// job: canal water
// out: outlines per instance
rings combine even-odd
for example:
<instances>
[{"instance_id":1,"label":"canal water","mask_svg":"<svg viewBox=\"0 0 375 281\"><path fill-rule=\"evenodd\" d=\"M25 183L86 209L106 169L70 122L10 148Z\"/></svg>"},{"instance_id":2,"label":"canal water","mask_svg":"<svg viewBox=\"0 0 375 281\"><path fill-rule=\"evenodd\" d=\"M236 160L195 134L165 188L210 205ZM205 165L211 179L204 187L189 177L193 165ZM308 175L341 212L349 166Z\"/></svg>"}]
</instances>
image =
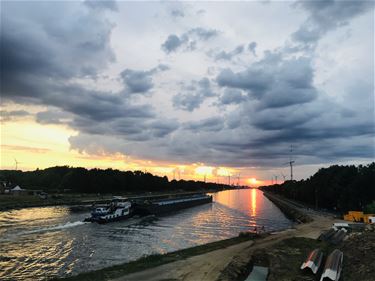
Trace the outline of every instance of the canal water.
<instances>
[{"instance_id":1,"label":"canal water","mask_svg":"<svg viewBox=\"0 0 375 281\"><path fill-rule=\"evenodd\" d=\"M67 276L134 260L147 255L158 253L164 253L236 236L242 231L250 231L264 227L266 231L275 231L290 227L292 223L259 190L253 189L246 190L231 190L213 193L213 203L182 210L168 215L157 217L132 218L126 221L101 225L94 223L84 223L83 219L88 216L90 212L73 212L67 207L62 206L56 207L29 208L4 212L0 212L0 280L45 280L58 276Z\"/></svg>"}]
</instances>

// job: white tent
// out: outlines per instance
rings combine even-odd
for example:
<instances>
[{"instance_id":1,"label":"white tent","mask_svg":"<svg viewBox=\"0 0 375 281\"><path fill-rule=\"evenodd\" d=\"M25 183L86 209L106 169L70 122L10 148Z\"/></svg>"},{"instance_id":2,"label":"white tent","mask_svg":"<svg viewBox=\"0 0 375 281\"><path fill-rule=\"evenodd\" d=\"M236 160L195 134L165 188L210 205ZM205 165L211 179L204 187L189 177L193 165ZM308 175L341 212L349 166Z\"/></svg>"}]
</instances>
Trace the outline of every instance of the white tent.
<instances>
[{"instance_id":1,"label":"white tent","mask_svg":"<svg viewBox=\"0 0 375 281\"><path fill-rule=\"evenodd\" d=\"M10 190L15 191L21 191L25 190L23 189L19 186L18 185L12 189Z\"/></svg>"}]
</instances>

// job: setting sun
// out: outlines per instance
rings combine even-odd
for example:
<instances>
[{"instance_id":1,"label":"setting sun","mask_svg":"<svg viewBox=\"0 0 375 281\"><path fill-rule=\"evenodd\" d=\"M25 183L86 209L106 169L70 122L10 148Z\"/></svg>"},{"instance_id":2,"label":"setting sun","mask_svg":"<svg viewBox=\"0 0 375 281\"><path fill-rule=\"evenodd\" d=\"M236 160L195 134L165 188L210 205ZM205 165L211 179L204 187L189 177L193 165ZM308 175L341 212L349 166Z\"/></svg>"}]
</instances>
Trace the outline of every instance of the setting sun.
<instances>
[{"instance_id":1,"label":"setting sun","mask_svg":"<svg viewBox=\"0 0 375 281\"><path fill-rule=\"evenodd\" d=\"M248 182L252 185L258 185L259 184L259 180L258 182L256 178L251 178L247 180L249 181Z\"/></svg>"},{"instance_id":2,"label":"setting sun","mask_svg":"<svg viewBox=\"0 0 375 281\"><path fill-rule=\"evenodd\" d=\"M203 176L205 175L207 176L211 176L212 174L213 169L215 168L211 167L205 166L200 166L195 169L195 174Z\"/></svg>"}]
</instances>

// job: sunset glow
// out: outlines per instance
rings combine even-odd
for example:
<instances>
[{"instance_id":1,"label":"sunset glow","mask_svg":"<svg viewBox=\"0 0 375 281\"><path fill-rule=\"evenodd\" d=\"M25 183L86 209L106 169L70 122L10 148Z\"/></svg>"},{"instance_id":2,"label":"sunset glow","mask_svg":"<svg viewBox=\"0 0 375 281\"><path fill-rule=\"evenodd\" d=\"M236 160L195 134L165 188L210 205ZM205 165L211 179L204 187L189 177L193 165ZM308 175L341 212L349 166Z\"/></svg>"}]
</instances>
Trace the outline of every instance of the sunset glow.
<instances>
[{"instance_id":1,"label":"sunset glow","mask_svg":"<svg viewBox=\"0 0 375 281\"><path fill-rule=\"evenodd\" d=\"M249 177L248 182L251 186L259 186L260 185L260 181L259 181L255 178L250 178Z\"/></svg>"},{"instance_id":2,"label":"sunset glow","mask_svg":"<svg viewBox=\"0 0 375 281\"><path fill-rule=\"evenodd\" d=\"M374 109L373 102L373 65L369 57L373 52L373 33L369 27L374 20L366 1L352 15L349 10L329 26L323 26L314 14L317 10L302 2L296 6L278 3L239 2L227 9L226 3L183 3L108 1L58 1L2 1L2 9L2 57L1 94L1 169L31 170L66 165L77 167L144 171L173 179L190 179L256 187L273 182L272 178L288 173L287 159L295 156L295 179L301 179L317 171L321 164L350 162L365 163L373 159L373 118ZM278 33L263 32L275 29L273 20L250 22L258 16L274 18L276 13L289 16L277 18ZM289 129L297 127L302 130L296 137ZM290 145L296 145L291 156L288 152ZM344 138L338 149L336 139ZM311 39L300 35L314 33ZM57 11L54 17L43 16ZM358 151L358 145L362 152L353 155L352 151ZM250 23L243 24L241 17ZM326 16L336 18L334 13Z\"/></svg>"},{"instance_id":3,"label":"sunset glow","mask_svg":"<svg viewBox=\"0 0 375 281\"><path fill-rule=\"evenodd\" d=\"M215 167L201 166L196 168L195 169L195 174L199 176L212 176L212 172L214 168Z\"/></svg>"},{"instance_id":4,"label":"sunset glow","mask_svg":"<svg viewBox=\"0 0 375 281\"><path fill-rule=\"evenodd\" d=\"M95 153L91 154L79 151L75 149L71 149L69 138L78 133L64 126L54 125L45 125L39 124L30 119L25 121L1 122L1 169L16 169L15 159L18 161L17 169L22 170L29 170L42 169L54 166L68 165L73 167L98 168L104 169L109 168L124 170L138 170L151 173L160 176L167 176L170 180L174 179L178 180L182 179L187 180L203 180L205 176L207 181L228 183L228 176L232 176L240 173L236 168L207 166L202 163L182 164L147 160L137 158L117 152L111 153L92 147ZM249 184L244 180L240 180L240 184Z\"/></svg>"}]
</instances>

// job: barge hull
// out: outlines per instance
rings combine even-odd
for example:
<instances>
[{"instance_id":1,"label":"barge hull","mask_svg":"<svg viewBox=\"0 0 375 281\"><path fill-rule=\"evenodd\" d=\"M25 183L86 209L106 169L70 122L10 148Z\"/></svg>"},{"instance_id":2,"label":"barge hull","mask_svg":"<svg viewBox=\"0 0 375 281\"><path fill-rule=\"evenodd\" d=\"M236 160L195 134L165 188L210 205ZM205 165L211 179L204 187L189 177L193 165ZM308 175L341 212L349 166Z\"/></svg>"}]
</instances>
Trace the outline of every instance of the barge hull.
<instances>
[{"instance_id":1,"label":"barge hull","mask_svg":"<svg viewBox=\"0 0 375 281\"><path fill-rule=\"evenodd\" d=\"M182 209L188 208L212 202L212 197L206 197L208 198L196 199L198 200L179 202L174 204L170 204L160 205L154 203L148 204L136 204L135 209L135 213L140 215L161 214L167 213L175 211Z\"/></svg>"}]
</instances>

